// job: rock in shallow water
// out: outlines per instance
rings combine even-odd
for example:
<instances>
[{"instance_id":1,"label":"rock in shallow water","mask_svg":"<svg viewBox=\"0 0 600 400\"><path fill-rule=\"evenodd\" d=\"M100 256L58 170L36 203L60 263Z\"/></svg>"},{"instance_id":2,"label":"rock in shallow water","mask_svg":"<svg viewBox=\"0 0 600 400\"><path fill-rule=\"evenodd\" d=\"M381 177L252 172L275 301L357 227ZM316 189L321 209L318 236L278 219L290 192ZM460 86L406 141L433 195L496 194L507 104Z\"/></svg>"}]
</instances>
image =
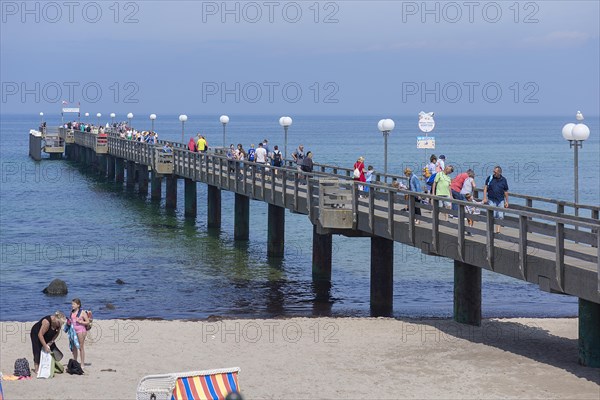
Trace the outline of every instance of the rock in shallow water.
<instances>
[{"instance_id":1,"label":"rock in shallow water","mask_svg":"<svg viewBox=\"0 0 600 400\"><path fill-rule=\"evenodd\" d=\"M44 293L51 296L62 296L67 294L68 292L67 284L63 281L59 279L54 279L44 290L43 288L43 293Z\"/></svg>"}]
</instances>

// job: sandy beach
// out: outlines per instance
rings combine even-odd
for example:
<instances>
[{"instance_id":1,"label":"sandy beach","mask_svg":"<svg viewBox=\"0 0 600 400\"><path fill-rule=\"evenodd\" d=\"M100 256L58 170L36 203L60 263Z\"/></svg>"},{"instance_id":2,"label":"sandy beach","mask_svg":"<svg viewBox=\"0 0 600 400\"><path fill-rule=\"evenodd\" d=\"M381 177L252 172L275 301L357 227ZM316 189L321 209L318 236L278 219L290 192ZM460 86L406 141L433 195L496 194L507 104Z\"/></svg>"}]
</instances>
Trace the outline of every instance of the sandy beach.
<instances>
[{"instance_id":1,"label":"sandy beach","mask_svg":"<svg viewBox=\"0 0 600 400\"><path fill-rule=\"evenodd\" d=\"M134 399L139 378L149 374L231 367L241 367L239 380L242 393L249 399L377 398L382 399L413 398L486 398L527 398L536 399L557 398L598 399L600 395L600 370L577 365L577 319L516 319L484 320L480 328L463 326L447 320L404 320L377 318L295 318L291 319L260 320L186 321L112 320L96 321L87 343L86 376L58 375L50 380L2 381L5 399ZM33 367L29 330L34 322L1 322L1 367L3 374L12 374L15 358L26 357ZM65 355L63 363L68 363L69 355L67 337L62 333L57 344Z\"/></svg>"}]
</instances>

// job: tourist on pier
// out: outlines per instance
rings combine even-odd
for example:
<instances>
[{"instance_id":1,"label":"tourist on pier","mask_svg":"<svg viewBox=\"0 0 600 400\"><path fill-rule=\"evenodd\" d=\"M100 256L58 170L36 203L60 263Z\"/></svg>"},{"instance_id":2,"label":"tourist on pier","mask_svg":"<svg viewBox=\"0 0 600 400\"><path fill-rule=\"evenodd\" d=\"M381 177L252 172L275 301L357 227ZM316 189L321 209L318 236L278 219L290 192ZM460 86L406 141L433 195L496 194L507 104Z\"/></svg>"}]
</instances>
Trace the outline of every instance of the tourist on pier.
<instances>
[{"instance_id":1,"label":"tourist on pier","mask_svg":"<svg viewBox=\"0 0 600 400\"><path fill-rule=\"evenodd\" d=\"M249 149L247 152L247 160L251 162L255 162L256 155L255 152L256 152L255 145L253 144L251 144Z\"/></svg>"},{"instance_id":2,"label":"tourist on pier","mask_svg":"<svg viewBox=\"0 0 600 400\"><path fill-rule=\"evenodd\" d=\"M303 144L300 144L296 150L292 153L292 157L295 162L297 166L297 170L301 172L301 167L303 163L305 155L304 152L304 148Z\"/></svg>"},{"instance_id":3,"label":"tourist on pier","mask_svg":"<svg viewBox=\"0 0 600 400\"><path fill-rule=\"evenodd\" d=\"M271 153L270 148L268 144L268 139L265 138L262 143L263 147L266 151L267 155L267 158L270 158L272 156Z\"/></svg>"},{"instance_id":4,"label":"tourist on pier","mask_svg":"<svg viewBox=\"0 0 600 400\"><path fill-rule=\"evenodd\" d=\"M506 178L502 176L502 168L499 166L495 166L493 172L494 173L487 178L484 184L484 188L483 203L493 205L500 207L509 208L508 193L509 187ZM500 211L494 211L494 218L502 220L504 217L504 213ZM500 233L500 224L496 224L496 233Z\"/></svg>"},{"instance_id":5,"label":"tourist on pier","mask_svg":"<svg viewBox=\"0 0 600 400\"><path fill-rule=\"evenodd\" d=\"M355 163L353 167L353 177L354 181L364 183L362 182L366 182L366 178L365 173L366 171L364 163L364 157L360 156ZM359 191L363 191L364 189L364 185L359 184L358 187ZM364 197L361 194L360 197Z\"/></svg>"},{"instance_id":6,"label":"tourist on pier","mask_svg":"<svg viewBox=\"0 0 600 400\"><path fill-rule=\"evenodd\" d=\"M72 300L72 308L70 317L70 321L76 333L79 344L79 352L81 356L81 360L80 363L83 369L85 362L85 349L84 345L87 334L87 326L91 323L88 317L87 312L84 312L81 307L81 303L80 299L76 298ZM72 347L73 358L77 361L78 357L78 350L76 346Z\"/></svg>"},{"instance_id":7,"label":"tourist on pier","mask_svg":"<svg viewBox=\"0 0 600 400\"><path fill-rule=\"evenodd\" d=\"M466 206L465 208L465 212L470 215L478 215L480 214L480 210L476 205L484 204L482 202L478 202L476 201L471 193L466 193L465 195L465 199L467 202L474 203L474 205L472 206ZM470 227L474 227L474 220L467 217L467 222ZM470 232L466 232L467 237L472 235Z\"/></svg>"},{"instance_id":8,"label":"tourist on pier","mask_svg":"<svg viewBox=\"0 0 600 400\"><path fill-rule=\"evenodd\" d=\"M188 143L188 150L192 152L196 152L196 141L192 135Z\"/></svg>"},{"instance_id":9,"label":"tourist on pier","mask_svg":"<svg viewBox=\"0 0 600 400\"><path fill-rule=\"evenodd\" d=\"M473 170L470 169L467 171L468 177L464 182L462 187L460 193L466 197L467 193L471 195L471 198L474 194L474 189L476 188L476 184L474 178L475 178L475 174Z\"/></svg>"},{"instance_id":10,"label":"tourist on pier","mask_svg":"<svg viewBox=\"0 0 600 400\"><path fill-rule=\"evenodd\" d=\"M464 184L468 179L472 179L474 177L474 173L472 169L468 169L467 172L461 173L452 179L450 189L451 187L451 194L453 199L461 200L465 201L465 197L463 193L461 193ZM453 210L458 210L458 206L455 204L453 204L452 207Z\"/></svg>"},{"instance_id":11,"label":"tourist on pier","mask_svg":"<svg viewBox=\"0 0 600 400\"><path fill-rule=\"evenodd\" d=\"M156 136L155 132L150 132L146 138L146 143L150 144L151 145L155 145L156 143Z\"/></svg>"},{"instance_id":12,"label":"tourist on pier","mask_svg":"<svg viewBox=\"0 0 600 400\"><path fill-rule=\"evenodd\" d=\"M408 189L413 192L420 193L421 191L421 185L419 179L414 175L412 169L407 167L404 171L404 175L408 178ZM421 210L419 207L415 207L415 215L421 215ZM416 197L415 202L421 203L421 197ZM414 223L418 224L421 222L417 219Z\"/></svg>"},{"instance_id":13,"label":"tourist on pier","mask_svg":"<svg viewBox=\"0 0 600 400\"><path fill-rule=\"evenodd\" d=\"M274 150L272 156L272 165L277 167L281 167L283 164L283 156L280 150L279 149L278 145L274 145Z\"/></svg>"},{"instance_id":14,"label":"tourist on pier","mask_svg":"<svg viewBox=\"0 0 600 400\"><path fill-rule=\"evenodd\" d=\"M226 153L226 156L228 160L229 169L230 173L235 171L235 164L234 166L235 160L235 149L234 144L230 144L230 145Z\"/></svg>"},{"instance_id":15,"label":"tourist on pier","mask_svg":"<svg viewBox=\"0 0 600 400\"><path fill-rule=\"evenodd\" d=\"M239 161L244 161L244 160L246 157L246 152L243 148L243 146L240 142L237 146L236 155L236 159Z\"/></svg>"},{"instance_id":16,"label":"tourist on pier","mask_svg":"<svg viewBox=\"0 0 600 400\"><path fill-rule=\"evenodd\" d=\"M365 179L366 183L370 184L372 181L373 177L374 169L372 165L369 165L366 172ZM370 189L369 185L365 185L364 191L366 192L364 193L369 193Z\"/></svg>"},{"instance_id":17,"label":"tourist on pier","mask_svg":"<svg viewBox=\"0 0 600 400\"><path fill-rule=\"evenodd\" d=\"M437 170L434 172L440 172L445 171L445 163L446 159L445 155L440 155L438 160L437 160L435 168Z\"/></svg>"},{"instance_id":18,"label":"tourist on pier","mask_svg":"<svg viewBox=\"0 0 600 400\"><path fill-rule=\"evenodd\" d=\"M208 145L206 140L205 137L199 134L198 135L198 139L196 144L196 148L198 152L206 153Z\"/></svg>"},{"instance_id":19,"label":"tourist on pier","mask_svg":"<svg viewBox=\"0 0 600 400\"><path fill-rule=\"evenodd\" d=\"M314 165L313 160L313 155L312 151L308 151L303 161L302 167L302 171L308 173L312 173Z\"/></svg>"},{"instance_id":20,"label":"tourist on pier","mask_svg":"<svg viewBox=\"0 0 600 400\"><path fill-rule=\"evenodd\" d=\"M61 327L66 321L65 315L61 311L57 311L52 315L46 316L37 322L31 329L30 336L32 343L32 347L34 363L34 372L37 374L40 360L41 349L46 352L50 352L56 349L55 341L60 333Z\"/></svg>"},{"instance_id":21,"label":"tourist on pier","mask_svg":"<svg viewBox=\"0 0 600 400\"><path fill-rule=\"evenodd\" d=\"M449 175L454 171L453 167L449 165L445 167L444 171L437 172L432 188L432 192L437 196L445 198L451 198L451 190L450 192L451 179ZM452 203L447 201L442 200L439 205L447 208L451 208ZM448 214L443 212L444 216L444 220L448 220Z\"/></svg>"},{"instance_id":22,"label":"tourist on pier","mask_svg":"<svg viewBox=\"0 0 600 400\"><path fill-rule=\"evenodd\" d=\"M426 185L426 193L431 193L432 189L432 185L429 184L428 181L429 178L436 173L436 168L437 158L435 154L430 155L430 161L428 165L425 168L428 170L422 175L425 179Z\"/></svg>"},{"instance_id":23,"label":"tourist on pier","mask_svg":"<svg viewBox=\"0 0 600 400\"><path fill-rule=\"evenodd\" d=\"M258 147L255 152L255 162L258 164L266 164L267 162L267 150L264 148L263 143L259 143Z\"/></svg>"},{"instance_id":24,"label":"tourist on pier","mask_svg":"<svg viewBox=\"0 0 600 400\"><path fill-rule=\"evenodd\" d=\"M169 142L167 142L164 146L162 150L165 153L173 153L173 145Z\"/></svg>"}]
</instances>

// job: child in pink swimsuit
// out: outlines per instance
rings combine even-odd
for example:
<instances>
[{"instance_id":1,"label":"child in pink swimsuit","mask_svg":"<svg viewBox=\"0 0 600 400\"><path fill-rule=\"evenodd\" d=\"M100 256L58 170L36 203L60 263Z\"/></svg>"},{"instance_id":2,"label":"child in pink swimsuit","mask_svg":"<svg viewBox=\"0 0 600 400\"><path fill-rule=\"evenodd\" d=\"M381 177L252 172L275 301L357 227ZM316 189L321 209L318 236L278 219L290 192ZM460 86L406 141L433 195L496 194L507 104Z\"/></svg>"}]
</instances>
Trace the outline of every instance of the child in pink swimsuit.
<instances>
[{"instance_id":1,"label":"child in pink swimsuit","mask_svg":"<svg viewBox=\"0 0 600 400\"><path fill-rule=\"evenodd\" d=\"M76 332L80 347L79 351L81 355L81 359L80 363L82 368L84 367L85 357L85 350L84 345L85 339L87 335L87 331L86 327L90 322L87 315L87 312L84 312L81 308L81 303L80 299L76 298L72 300L72 304L71 321ZM73 350L73 357L77 362L78 356L78 350L74 345Z\"/></svg>"}]
</instances>

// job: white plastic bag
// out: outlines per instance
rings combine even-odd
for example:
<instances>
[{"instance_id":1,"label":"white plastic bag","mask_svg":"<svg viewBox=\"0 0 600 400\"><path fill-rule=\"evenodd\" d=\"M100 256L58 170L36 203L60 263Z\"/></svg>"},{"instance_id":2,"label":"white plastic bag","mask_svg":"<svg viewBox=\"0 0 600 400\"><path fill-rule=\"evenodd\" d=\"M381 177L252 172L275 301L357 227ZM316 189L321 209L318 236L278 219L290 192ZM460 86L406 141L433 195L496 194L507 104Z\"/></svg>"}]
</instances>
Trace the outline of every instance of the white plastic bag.
<instances>
[{"instance_id":1,"label":"white plastic bag","mask_svg":"<svg viewBox=\"0 0 600 400\"><path fill-rule=\"evenodd\" d=\"M42 349L40 353L40 365L39 363L37 378L42 378L47 379L51 377L52 373L52 359L51 354L46 352Z\"/></svg>"}]
</instances>

